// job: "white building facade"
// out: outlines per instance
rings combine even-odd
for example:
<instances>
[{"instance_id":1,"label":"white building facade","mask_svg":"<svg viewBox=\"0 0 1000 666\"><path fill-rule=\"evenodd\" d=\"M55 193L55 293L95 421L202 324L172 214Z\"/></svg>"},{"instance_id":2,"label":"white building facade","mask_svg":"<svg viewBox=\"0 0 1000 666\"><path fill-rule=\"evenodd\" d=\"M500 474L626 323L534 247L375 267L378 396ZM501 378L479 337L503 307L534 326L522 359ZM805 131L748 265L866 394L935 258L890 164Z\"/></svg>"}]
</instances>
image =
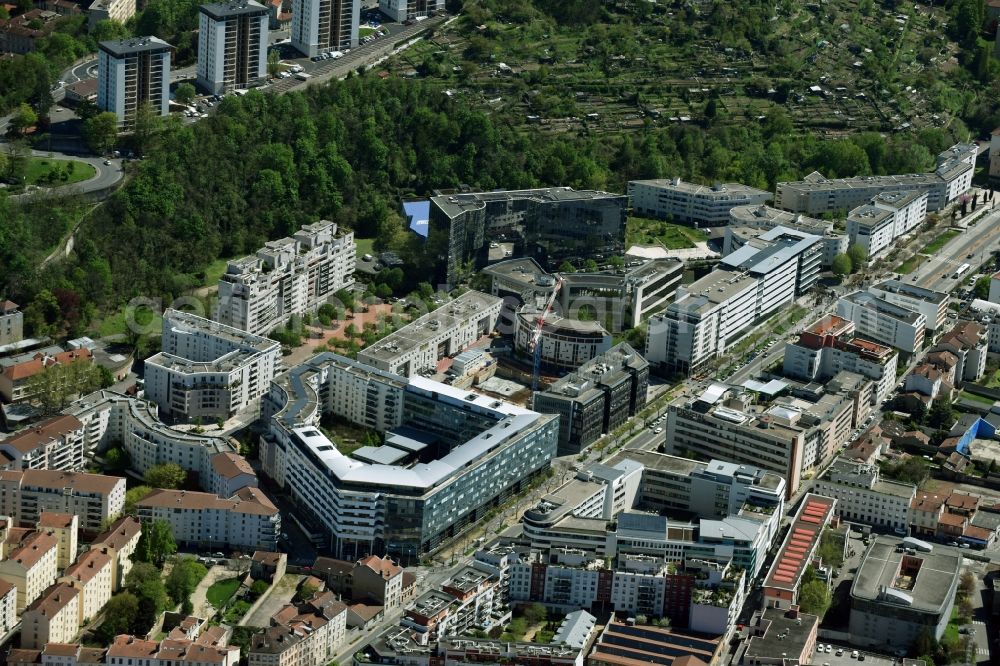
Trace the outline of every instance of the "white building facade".
<instances>
[{"instance_id":1,"label":"white building facade","mask_svg":"<svg viewBox=\"0 0 1000 666\"><path fill-rule=\"evenodd\" d=\"M202 89L213 94L260 85L266 80L268 43L269 11L265 6L253 0L236 0L228 3L213 3L202 5L199 11L199 44L197 70L197 82Z\"/></svg>"},{"instance_id":2,"label":"white building facade","mask_svg":"<svg viewBox=\"0 0 1000 666\"><path fill-rule=\"evenodd\" d=\"M138 107L145 102L150 104L155 115L166 116L169 111L170 70L172 46L156 37L140 37L127 40L100 42L98 52L98 77L97 106L103 111L113 112L118 116L119 126L128 128L133 125Z\"/></svg>"},{"instance_id":3,"label":"white building facade","mask_svg":"<svg viewBox=\"0 0 1000 666\"><path fill-rule=\"evenodd\" d=\"M313 57L320 53L355 48L358 44L361 0L293 0L291 45L307 57Z\"/></svg>"}]
</instances>

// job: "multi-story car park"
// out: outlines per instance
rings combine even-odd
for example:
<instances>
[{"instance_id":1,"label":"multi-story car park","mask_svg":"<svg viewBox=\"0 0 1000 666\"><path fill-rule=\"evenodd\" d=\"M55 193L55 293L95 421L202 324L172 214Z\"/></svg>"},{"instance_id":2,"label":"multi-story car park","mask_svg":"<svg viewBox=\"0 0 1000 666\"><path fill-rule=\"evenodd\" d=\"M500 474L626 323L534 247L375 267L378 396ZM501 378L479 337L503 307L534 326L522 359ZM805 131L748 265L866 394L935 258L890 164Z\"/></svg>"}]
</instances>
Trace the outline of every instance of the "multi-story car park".
<instances>
[{"instance_id":1,"label":"multi-story car park","mask_svg":"<svg viewBox=\"0 0 1000 666\"><path fill-rule=\"evenodd\" d=\"M962 565L962 556L955 550L935 549L930 552L920 552L903 547L901 540L880 536L872 541L863 555L851 588L849 629L850 641L854 645L892 650L909 649L920 635L926 634L939 641L950 621Z\"/></svg>"},{"instance_id":2,"label":"multi-story car park","mask_svg":"<svg viewBox=\"0 0 1000 666\"><path fill-rule=\"evenodd\" d=\"M936 169L933 173L878 176L863 176L839 179L828 179L818 172L813 172L800 181L778 183L775 200L775 206L789 211L814 215L849 211L867 203L874 197L884 193L916 191L927 194L926 211L937 211L967 192L971 184L978 147L973 144L957 144L938 156Z\"/></svg>"},{"instance_id":3,"label":"multi-story car park","mask_svg":"<svg viewBox=\"0 0 1000 666\"><path fill-rule=\"evenodd\" d=\"M367 365L330 354L315 358L309 373L289 373L289 381L278 379L268 399L269 431L262 444L261 457L265 473L289 492L302 511L314 517L329 535L331 549L341 559L376 551L411 560L474 523L506 498L524 488L530 479L547 468L557 449L558 419L475 393L461 390L417 376L408 379L375 370ZM320 414L341 403L327 396L339 389L332 379L345 372L358 373L370 384L386 384L384 395L401 399L402 417L374 416L377 411L398 414L399 404L372 403L366 410L374 415L359 426L378 421L402 425L387 432L385 445L369 452L371 463L345 454L315 426ZM327 374L325 383L315 369L326 361L336 365L338 370ZM357 411L334 414L350 419Z\"/></svg>"},{"instance_id":4,"label":"multi-story car park","mask_svg":"<svg viewBox=\"0 0 1000 666\"><path fill-rule=\"evenodd\" d=\"M268 389L270 380L281 368L280 343L197 316L168 308L164 314L161 352L145 360L145 383L146 397L157 404L164 414L185 418L228 419L240 411L254 406Z\"/></svg>"},{"instance_id":5,"label":"multi-story car park","mask_svg":"<svg viewBox=\"0 0 1000 666\"><path fill-rule=\"evenodd\" d=\"M359 361L378 369L408 377L427 370L433 370L442 359L456 355L493 330L502 309L502 300L490 295L470 290L439 308L424 315L361 351L358 356Z\"/></svg>"},{"instance_id":6,"label":"multi-story car park","mask_svg":"<svg viewBox=\"0 0 1000 666\"><path fill-rule=\"evenodd\" d=\"M624 253L627 196L590 190L576 191L565 186L542 189L437 195L430 199L428 243L440 243L447 248L447 284L454 285L462 279L470 261L475 269L489 264L491 245L509 244L508 257L531 256L552 271L563 262L593 258L599 261Z\"/></svg>"},{"instance_id":7,"label":"multi-story car park","mask_svg":"<svg viewBox=\"0 0 1000 666\"><path fill-rule=\"evenodd\" d=\"M777 227L782 227L802 233L821 237L822 255L821 264L825 269L830 267L836 255L848 251L848 239L846 235L836 230L833 221L816 219L764 205L736 206L730 210L729 223L725 230L723 254L728 255L752 240L759 239L762 234Z\"/></svg>"},{"instance_id":8,"label":"multi-story car park","mask_svg":"<svg viewBox=\"0 0 1000 666\"><path fill-rule=\"evenodd\" d=\"M356 254L353 231L339 232L337 224L324 219L316 223L303 226L294 236L268 242L254 255L231 261L219 281L218 302L215 318L221 323L257 335L265 335L288 322L291 317L314 311L339 290L353 286Z\"/></svg>"},{"instance_id":9,"label":"multi-story car park","mask_svg":"<svg viewBox=\"0 0 1000 666\"><path fill-rule=\"evenodd\" d=\"M926 319L924 315L881 299L868 292L857 291L840 298L837 303L837 315L855 323L857 334L896 348L911 354L922 348L925 334Z\"/></svg>"},{"instance_id":10,"label":"multi-story car park","mask_svg":"<svg viewBox=\"0 0 1000 666\"><path fill-rule=\"evenodd\" d=\"M155 37L139 37L120 41L104 41L99 44L97 105L102 111L113 112L118 116L119 126L129 128L134 124L136 113L140 105L149 103L154 114L165 116L169 111L170 66L173 47L164 41Z\"/></svg>"},{"instance_id":11,"label":"multi-story car park","mask_svg":"<svg viewBox=\"0 0 1000 666\"><path fill-rule=\"evenodd\" d=\"M197 82L202 89L212 94L260 85L266 80L269 18L269 8L253 0L232 0L226 3L213 3L201 5L199 12L199 42L197 72Z\"/></svg>"},{"instance_id":12,"label":"multi-story car park","mask_svg":"<svg viewBox=\"0 0 1000 666\"><path fill-rule=\"evenodd\" d=\"M772 193L737 183L718 184L707 186L684 182L678 178L668 179L638 180L628 182L628 193L634 212L638 215L670 220L699 227L722 226L729 222L730 210L737 206L751 206L764 204L772 198Z\"/></svg>"}]
</instances>

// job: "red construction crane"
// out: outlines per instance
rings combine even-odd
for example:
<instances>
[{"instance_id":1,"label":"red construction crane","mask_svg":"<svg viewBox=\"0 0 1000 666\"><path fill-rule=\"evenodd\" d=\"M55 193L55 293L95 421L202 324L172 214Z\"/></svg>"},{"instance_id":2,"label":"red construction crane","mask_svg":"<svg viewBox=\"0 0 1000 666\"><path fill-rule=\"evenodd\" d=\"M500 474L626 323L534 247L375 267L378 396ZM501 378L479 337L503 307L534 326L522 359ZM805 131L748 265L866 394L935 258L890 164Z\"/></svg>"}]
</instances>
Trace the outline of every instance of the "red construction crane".
<instances>
[{"instance_id":1,"label":"red construction crane","mask_svg":"<svg viewBox=\"0 0 1000 666\"><path fill-rule=\"evenodd\" d=\"M536 326L529 341L529 350L533 355L533 364L532 387L533 392L537 390L540 370L541 348L539 343L542 334L545 321L563 284L563 280L560 276L556 281L552 291L544 307L538 317Z\"/></svg>"}]
</instances>

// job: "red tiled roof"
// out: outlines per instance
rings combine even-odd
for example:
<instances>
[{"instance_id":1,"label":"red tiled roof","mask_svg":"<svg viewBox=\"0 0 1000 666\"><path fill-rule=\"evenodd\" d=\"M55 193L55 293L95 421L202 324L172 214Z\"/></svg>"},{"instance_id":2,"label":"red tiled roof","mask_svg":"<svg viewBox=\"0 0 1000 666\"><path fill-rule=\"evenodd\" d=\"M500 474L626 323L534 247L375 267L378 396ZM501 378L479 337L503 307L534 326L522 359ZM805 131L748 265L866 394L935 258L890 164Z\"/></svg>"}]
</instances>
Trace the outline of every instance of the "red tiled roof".
<instances>
[{"instance_id":1,"label":"red tiled roof","mask_svg":"<svg viewBox=\"0 0 1000 666\"><path fill-rule=\"evenodd\" d=\"M45 367L49 367L53 365L92 360L92 354L89 349L84 348L77 350L72 350L59 353L53 356L47 356L40 353L35 355L34 359L18 364L9 366L4 370L3 374L13 381L17 381L28 378L38 373Z\"/></svg>"},{"instance_id":2,"label":"red tiled roof","mask_svg":"<svg viewBox=\"0 0 1000 666\"><path fill-rule=\"evenodd\" d=\"M60 415L42 422L28 429L22 431L0 442L0 445L8 445L23 454L33 451L43 444L48 443L75 431L82 427L82 423L75 417L71 415Z\"/></svg>"}]
</instances>

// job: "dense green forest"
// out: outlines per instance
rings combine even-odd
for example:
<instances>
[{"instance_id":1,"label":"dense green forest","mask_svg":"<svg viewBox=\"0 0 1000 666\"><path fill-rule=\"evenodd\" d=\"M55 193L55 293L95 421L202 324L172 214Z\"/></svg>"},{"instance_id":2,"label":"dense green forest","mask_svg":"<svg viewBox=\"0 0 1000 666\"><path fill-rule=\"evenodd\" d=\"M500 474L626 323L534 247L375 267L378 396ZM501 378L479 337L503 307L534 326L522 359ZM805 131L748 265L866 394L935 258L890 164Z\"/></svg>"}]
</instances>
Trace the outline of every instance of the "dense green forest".
<instances>
[{"instance_id":1,"label":"dense green forest","mask_svg":"<svg viewBox=\"0 0 1000 666\"><path fill-rule=\"evenodd\" d=\"M300 225L325 217L355 230L359 238L375 238L375 249L393 249L406 259L408 282L434 280L445 249L423 245L421 239L405 230L398 211L400 198L463 185L484 189L563 185L621 192L629 179L678 176L699 182L738 181L772 190L779 180L796 179L815 169L831 176L916 172L933 168L935 153L970 135L960 118L945 127L928 127L905 133L855 132L844 138L803 131L780 105L751 122L736 121L720 109L686 125L645 123L631 130L545 132L514 117L471 102L466 96L444 94L435 76L383 79L370 73L280 96L255 92L225 99L213 116L193 125L166 118L145 142L143 161L130 164L128 182L106 203L92 210L69 199L17 205L0 197L0 295L32 305L27 321L32 330L80 332L101 311L115 310L133 295L169 299L206 283L206 267L216 259L252 252L266 240L290 234ZM581 10L595 3L484 0L472 10L498 12L501 5L513 16L519 7L547 22L567 11L566 20L586 23L619 20L605 8L589 14ZM87 213L70 258L36 268L65 232ZM749 40L754 30L733 19L729 26ZM984 112L972 104L967 119L996 112L996 102ZM158 21L173 22L165 12Z\"/></svg>"},{"instance_id":2,"label":"dense green forest","mask_svg":"<svg viewBox=\"0 0 1000 666\"><path fill-rule=\"evenodd\" d=\"M52 264L39 274L31 267L69 224L74 209L50 202L22 207L0 202L0 264L14 268L0 273L0 291L21 302L30 302L42 289L76 303L71 323L45 318L48 324L84 325L94 308L114 307L133 295L172 298L203 282L205 267L218 257L252 252L266 240L290 234L302 224L326 217L354 229L360 237L377 237L376 247L396 249L410 262L407 273L429 279L434 273L442 250L422 248L420 239L404 230L398 211L400 197L466 184L483 189L556 185L622 191L628 178L680 176L698 180L735 180L772 187L775 182L816 168L831 175L906 172L932 168L934 154L954 140L945 130L933 129L885 141L877 134L862 134L849 140L818 140L793 135L787 119L777 112L759 126L677 126L618 136L533 136L500 123L443 95L431 94L422 83L365 76L278 97L259 93L225 99L217 115L197 124L165 123L124 186L83 225L76 252L66 261Z\"/></svg>"}]
</instances>

